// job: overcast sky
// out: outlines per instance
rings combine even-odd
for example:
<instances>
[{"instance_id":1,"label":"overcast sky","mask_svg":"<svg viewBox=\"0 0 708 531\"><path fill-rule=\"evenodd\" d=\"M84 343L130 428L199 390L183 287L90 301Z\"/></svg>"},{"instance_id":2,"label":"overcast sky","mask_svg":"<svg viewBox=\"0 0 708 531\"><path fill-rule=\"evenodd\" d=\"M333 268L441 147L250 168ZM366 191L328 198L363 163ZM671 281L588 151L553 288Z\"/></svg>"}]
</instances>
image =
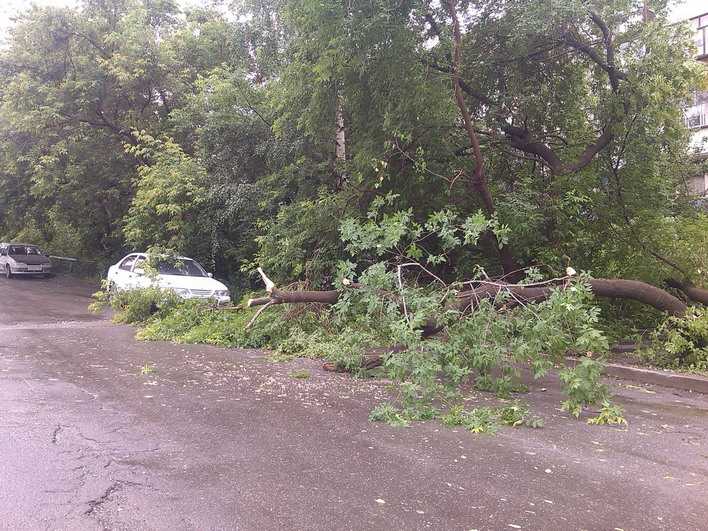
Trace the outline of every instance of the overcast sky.
<instances>
[{"instance_id":1,"label":"overcast sky","mask_svg":"<svg viewBox=\"0 0 708 531\"><path fill-rule=\"evenodd\" d=\"M0 35L11 23L11 19L15 14L28 8L32 5L73 6L78 4L80 0L0 0ZM705 0L675 0L675 6L672 13L672 20L683 20L708 11L708 6ZM193 5L201 3L201 0L179 0L184 5Z\"/></svg>"},{"instance_id":2,"label":"overcast sky","mask_svg":"<svg viewBox=\"0 0 708 531\"><path fill-rule=\"evenodd\" d=\"M75 6L79 4L81 0L0 0L0 34L11 24L11 18L19 12L26 10L32 5L64 7L67 6ZM202 3L200 0L178 0L181 5L194 5Z\"/></svg>"}]
</instances>

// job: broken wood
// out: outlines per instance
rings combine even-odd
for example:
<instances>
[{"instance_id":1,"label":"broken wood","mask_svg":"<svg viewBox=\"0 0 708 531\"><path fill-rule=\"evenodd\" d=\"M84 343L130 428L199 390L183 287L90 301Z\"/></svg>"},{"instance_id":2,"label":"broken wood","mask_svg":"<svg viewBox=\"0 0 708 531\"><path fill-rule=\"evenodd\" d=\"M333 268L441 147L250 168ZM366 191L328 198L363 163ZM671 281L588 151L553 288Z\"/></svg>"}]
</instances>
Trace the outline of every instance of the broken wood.
<instances>
[{"instance_id":1,"label":"broken wood","mask_svg":"<svg viewBox=\"0 0 708 531\"><path fill-rule=\"evenodd\" d=\"M335 304L338 300L341 292L337 290L317 290L287 291L278 289L273 282L268 277L260 266L257 270L261 277L265 285L269 297L262 297L248 300L247 305L249 307L276 304L301 304L306 303ZM355 286L353 283L349 285Z\"/></svg>"},{"instance_id":2,"label":"broken wood","mask_svg":"<svg viewBox=\"0 0 708 531\"><path fill-rule=\"evenodd\" d=\"M496 299L506 295L504 303L507 307L523 304L540 302L549 298L554 290L567 289L574 272L567 276L533 284L513 284L501 282L483 281L469 282L463 284L475 286L457 293L457 308L463 313L474 310L481 300ZM688 307L684 302L662 289L641 281L622 279L589 279L588 283L595 296L613 299L634 300L674 316L684 316ZM336 304L344 290L318 290L288 291L278 289L273 281L269 279L262 269L257 268L265 284L268 296L248 300L248 306L269 306L279 304L304 304L308 303L327 304ZM430 321L424 328L424 336L430 336L441 331L442 327ZM695 287L691 292L697 297L703 297L706 291ZM343 283L348 289L361 288L359 284L348 281ZM391 297L391 293L382 296Z\"/></svg>"}]
</instances>

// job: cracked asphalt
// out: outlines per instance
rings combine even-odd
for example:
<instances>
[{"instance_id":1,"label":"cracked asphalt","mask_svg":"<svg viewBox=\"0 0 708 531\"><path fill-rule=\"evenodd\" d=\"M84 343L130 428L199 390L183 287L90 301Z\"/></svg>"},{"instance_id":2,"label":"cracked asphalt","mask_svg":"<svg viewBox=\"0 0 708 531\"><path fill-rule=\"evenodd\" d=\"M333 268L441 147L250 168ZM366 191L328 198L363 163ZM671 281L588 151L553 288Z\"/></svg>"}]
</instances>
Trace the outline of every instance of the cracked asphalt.
<instances>
[{"instance_id":1,"label":"cracked asphalt","mask_svg":"<svg viewBox=\"0 0 708 531\"><path fill-rule=\"evenodd\" d=\"M428 422L401 429L367 422L368 411L390 393L385 382L323 372L315 360L273 363L262 352L135 341L135 330L87 313L92 285L60 277L52 279L0 280L0 529L196 529L387 529L546 529L696 530L708 528L708 396L615 380L611 384L630 424L626 427L597 427L572 419L558 409L562 397L553 378L532 383L530 393L519 397L546 421L544 429L508 428L493 436L482 436ZM469 396L470 406L495 401L482 393ZM309 370L310 378L293 378L293 370Z\"/></svg>"}]
</instances>

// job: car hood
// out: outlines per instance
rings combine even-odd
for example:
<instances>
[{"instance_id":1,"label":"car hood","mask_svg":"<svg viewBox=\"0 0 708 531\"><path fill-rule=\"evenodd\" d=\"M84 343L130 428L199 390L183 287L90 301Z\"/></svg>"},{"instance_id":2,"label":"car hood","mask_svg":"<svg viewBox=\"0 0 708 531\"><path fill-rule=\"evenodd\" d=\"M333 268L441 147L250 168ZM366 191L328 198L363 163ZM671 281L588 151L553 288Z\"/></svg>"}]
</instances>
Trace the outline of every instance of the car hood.
<instances>
[{"instance_id":1,"label":"car hood","mask_svg":"<svg viewBox=\"0 0 708 531\"><path fill-rule=\"evenodd\" d=\"M30 265L36 265L49 264L50 260L46 256L36 255L11 255L7 255L14 260L14 261Z\"/></svg>"},{"instance_id":2,"label":"car hood","mask_svg":"<svg viewBox=\"0 0 708 531\"><path fill-rule=\"evenodd\" d=\"M210 277L193 277L177 275L159 275L157 278L157 285L164 288L179 288L186 289L209 290L227 290L228 288L222 283Z\"/></svg>"}]
</instances>

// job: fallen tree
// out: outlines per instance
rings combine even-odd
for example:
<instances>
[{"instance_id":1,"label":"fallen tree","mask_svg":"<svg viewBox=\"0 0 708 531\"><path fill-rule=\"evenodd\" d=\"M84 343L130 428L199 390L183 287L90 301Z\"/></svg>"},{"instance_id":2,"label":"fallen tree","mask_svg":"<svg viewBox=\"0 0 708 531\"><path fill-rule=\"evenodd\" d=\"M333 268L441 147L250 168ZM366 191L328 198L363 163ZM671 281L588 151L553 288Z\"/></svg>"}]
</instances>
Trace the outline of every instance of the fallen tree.
<instances>
[{"instance_id":1,"label":"fallen tree","mask_svg":"<svg viewBox=\"0 0 708 531\"><path fill-rule=\"evenodd\" d=\"M653 307L670 315L679 317L685 314L687 306L684 302L662 289L641 281L622 279L588 279L588 283L594 295L601 298L634 300ZM568 283L545 285L544 286L511 284L485 283L472 289L458 293L462 308L474 307L476 302L485 299L494 299L505 294L512 298L512 302L537 302L548 299L554 289L565 289Z\"/></svg>"},{"instance_id":2,"label":"fallen tree","mask_svg":"<svg viewBox=\"0 0 708 531\"><path fill-rule=\"evenodd\" d=\"M555 292L573 288L575 272L570 269L568 275L542 282L527 284L515 284L489 280L477 280L446 287L454 296L445 298L444 308L455 310L460 316L470 315L486 301L492 301L494 308L502 313L516 307L531 306L548 300ZM688 307L682 300L662 289L641 281L622 279L585 279L584 282L595 297L622 300L633 300L652 307L671 316L682 317L687 313ZM261 313L270 306L284 304L319 304L332 305L337 303L347 291L361 289L363 285L344 280L341 290L280 290L260 267L258 271L266 287L267 296L248 300L249 307L260 307L247 326L252 325ZM370 369L382 365L385 358L389 355L406 351L405 346L394 344L388 347L369 348L362 353L360 368ZM423 337L430 337L450 327L428 318L419 328ZM402 316L407 311L403 294L380 290L382 299L394 300ZM334 362L326 362L323 368L334 371L348 370ZM454 287L467 288L453 291Z\"/></svg>"},{"instance_id":3,"label":"fallen tree","mask_svg":"<svg viewBox=\"0 0 708 531\"><path fill-rule=\"evenodd\" d=\"M666 285L678 290L684 294L688 300L708 306L708 290L694 286L694 285L674 279L667 279Z\"/></svg>"},{"instance_id":4,"label":"fallen tree","mask_svg":"<svg viewBox=\"0 0 708 531\"><path fill-rule=\"evenodd\" d=\"M463 313L473 310L480 301L488 299L501 300L500 304L511 306L520 304L539 302L547 299L554 290L565 289L569 286L572 275L540 283L524 284L516 284L488 281L474 281L462 283L472 287L458 292L456 296L458 309ZM684 315L688 307L684 302L662 289L642 281L623 279L588 279L588 283L594 295L602 298L632 300L651 306L670 315L679 317ZM262 269L257 268L265 285L268 296L248 300L248 307L264 306L259 312L269 306L277 304L336 304L345 290L310 290L294 291L280 290ZM708 290L685 287L681 289L688 294L687 289L694 294L696 301L702 302L701 297L706 295ZM345 289L356 288L361 285L344 280Z\"/></svg>"}]
</instances>

